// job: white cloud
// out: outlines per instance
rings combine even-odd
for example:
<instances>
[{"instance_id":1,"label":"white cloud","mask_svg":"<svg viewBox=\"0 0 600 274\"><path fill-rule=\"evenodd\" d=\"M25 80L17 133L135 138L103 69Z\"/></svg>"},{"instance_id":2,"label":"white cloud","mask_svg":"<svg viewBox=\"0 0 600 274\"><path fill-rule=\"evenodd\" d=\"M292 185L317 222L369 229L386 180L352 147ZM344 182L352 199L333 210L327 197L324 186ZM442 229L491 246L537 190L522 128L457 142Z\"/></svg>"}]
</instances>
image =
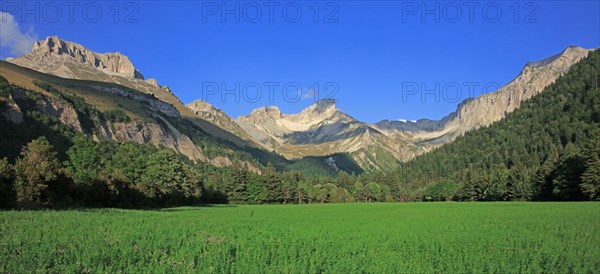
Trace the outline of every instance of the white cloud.
<instances>
[{"instance_id":1,"label":"white cloud","mask_svg":"<svg viewBox=\"0 0 600 274\"><path fill-rule=\"evenodd\" d=\"M33 32L33 28L26 32L21 31L19 24L15 20L14 16L9 13L4 12L0 12L0 47L4 49L8 49L9 54L4 53L1 55L5 56L7 55L18 56L22 55L30 51L34 43L37 39L37 35Z\"/></svg>"},{"instance_id":2,"label":"white cloud","mask_svg":"<svg viewBox=\"0 0 600 274\"><path fill-rule=\"evenodd\" d=\"M317 95L315 89L311 88L304 92L300 91L301 95L302 95L302 99L314 99Z\"/></svg>"}]
</instances>

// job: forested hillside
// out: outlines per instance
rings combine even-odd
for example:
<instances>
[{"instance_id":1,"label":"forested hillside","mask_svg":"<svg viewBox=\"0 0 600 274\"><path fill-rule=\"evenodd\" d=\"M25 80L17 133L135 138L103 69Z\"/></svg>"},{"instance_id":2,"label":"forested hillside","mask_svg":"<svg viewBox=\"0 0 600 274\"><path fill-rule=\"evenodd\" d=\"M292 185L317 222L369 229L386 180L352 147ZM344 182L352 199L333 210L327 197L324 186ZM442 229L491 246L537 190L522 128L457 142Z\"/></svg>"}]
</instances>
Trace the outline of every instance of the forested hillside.
<instances>
[{"instance_id":1,"label":"forested hillside","mask_svg":"<svg viewBox=\"0 0 600 274\"><path fill-rule=\"evenodd\" d=\"M397 175L398 183L414 197L429 200L581 200L600 198L600 92L598 86L600 75L600 51L596 50L585 59L572 67L568 73L561 77L544 92L526 103L519 109L502 120L488 127L470 132L453 142L403 165Z\"/></svg>"}]
</instances>

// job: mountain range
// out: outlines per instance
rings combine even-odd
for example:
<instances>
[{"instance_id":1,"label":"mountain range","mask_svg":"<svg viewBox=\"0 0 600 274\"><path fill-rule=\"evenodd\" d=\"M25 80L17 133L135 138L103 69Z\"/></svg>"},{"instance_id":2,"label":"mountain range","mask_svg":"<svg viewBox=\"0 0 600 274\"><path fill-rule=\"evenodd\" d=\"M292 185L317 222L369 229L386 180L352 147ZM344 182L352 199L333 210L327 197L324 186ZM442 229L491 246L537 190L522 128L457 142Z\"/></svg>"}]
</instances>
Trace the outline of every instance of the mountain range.
<instances>
[{"instance_id":1,"label":"mountain range","mask_svg":"<svg viewBox=\"0 0 600 274\"><path fill-rule=\"evenodd\" d=\"M101 111L108 112L122 112L129 118L124 121L104 121L91 127L81 120L76 109L58 100L49 99L41 109L56 116L65 124L96 139L106 138L118 141L131 141L161 145L179 152L190 159L209 163L218 166L229 166L235 160L243 160L254 172L259 172L266 161L279 161L283 163L311 157L321 157L322 164L337 170L336 157L347 155L364 171L396 169L399 164L454 140L465 133L498 121L541 92L588 54L590 50L571 46L560 53L540 61L527 63L517 77L496 91L462 101L456 110L439 121L426 119L414 121L385 120L372 124L359 121L336 107L336 101L330 98L319 100L297 114L284 114L277 106L261 107L244 116L234 119L205 101L197 100L185 106L169 87L159 85L157 79L146 79L127 56L120 53L96 53L76 43L65 41L55 35L35 43L30 53L0 63L0 74L9 81L29 89L40 89L33 81L49 83L57 88L70 90ZM2 114L19 124L19 105L14 104Z\"/></svg>"}]
</instances>

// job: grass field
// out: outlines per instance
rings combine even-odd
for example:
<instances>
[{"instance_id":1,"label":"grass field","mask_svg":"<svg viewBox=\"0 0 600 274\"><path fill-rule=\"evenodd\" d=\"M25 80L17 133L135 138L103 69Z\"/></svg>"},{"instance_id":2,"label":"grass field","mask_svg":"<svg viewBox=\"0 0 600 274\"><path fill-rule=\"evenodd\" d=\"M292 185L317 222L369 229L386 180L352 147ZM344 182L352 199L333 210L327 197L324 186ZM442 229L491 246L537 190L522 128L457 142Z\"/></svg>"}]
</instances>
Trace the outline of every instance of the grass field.
<instances>
[{"instance_id":1,"label":"grass field","mask_svg":"<svg viewBox=\"0 0 600 274\"><path fill-rule=\"evenodd\" d=\"M371 273L458 273L471 272L600 273L600 203L398 203L342 204L188 207L152 211L105 209L77 211L14 211L0 212L0 273L60 272L149 272L322 273L366 272Z\"/></svg>"}]
</instances>

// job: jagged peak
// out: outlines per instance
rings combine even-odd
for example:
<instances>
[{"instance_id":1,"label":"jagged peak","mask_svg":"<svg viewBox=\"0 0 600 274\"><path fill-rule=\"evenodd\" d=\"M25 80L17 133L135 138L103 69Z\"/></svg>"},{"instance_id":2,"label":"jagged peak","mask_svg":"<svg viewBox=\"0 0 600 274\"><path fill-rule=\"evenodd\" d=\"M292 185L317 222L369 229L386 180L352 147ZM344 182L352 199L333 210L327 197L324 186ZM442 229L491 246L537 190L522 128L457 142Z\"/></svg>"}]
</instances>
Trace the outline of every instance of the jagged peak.
<instances>
[{"instance_id":1,"label":"jagged peak","mask_svg":"<svg viewBox=\"0 0 600 274\"><path fill-rule=\"evenodd\" d=\"M116 74L132 78L144 79L144 76L135 67L128 57L120 52L106 53L96 53L81 45L76 43L64 40L56 36L47 36L45 39L35 42L30 53L25 54L31 56L47 56L56 55L67 56L78 62L95 68L111 74Z\"/></svg>"},{"instance_id":2,"label":"jagged peak","mask_svg":"<svg viewBox=\"0 0 600 274\"><path fill-rule=\"evenodd\" d=\"M276 106L264 106L255 109L247 116L266 116L264 115L271 116L282 116L281 110Z\"/></svg>"},{"instance_id":3,"label":"jagged peak","mask_svg":"<svg viewBox=\"0 0 600 274\"><path fill-rule=\"evenodd\" d=\"M574 51L588 51L591 49L586 49L580 46L576 45L570 45L565 48L562 53L566 53L565 52L576 50Z\"/></svg>"},{"instance_id":4,"label":"jagged peak","mask_svg":"<svg viewBox=\"0 0 600 274\"><path fill-rule=\"evenodd\" d=\"M337 100L332 98L323 98L325 99L321 99L312 104L312 105L321 106L335 106L337 102Z\"/></svg>"},{"instance_id":5,"label":"jagged peak","mask_svg":"<svg viewBox=\"0 0 600 274\"><path fill-rule=\"evenodd\" d=\"M35 42L32 48L31 52L36 52L41 51L41 52L61 54L69 53L69 49L76 49L80 51L87 51L91 53L92 51L81 45L77 43L64 40L59 37L55 35L56 36L48 36L44 39ZM120 55L120 53L116 52L115 55Z\"/></svg>"},{"instance_id":6,"label":"jagged peak","mask_svg":"<svg viewBox=\"0 0 600 274\"><path fill-rule=\"evenodd\" d=\"M324 98L326 99L321 99L315 102L302 111L303 112L305 113L310 112L316 112L321 113L325 112L329 110L335 110L336 106L337 100L329 98Z\"/></svg>"}]
</instances>

